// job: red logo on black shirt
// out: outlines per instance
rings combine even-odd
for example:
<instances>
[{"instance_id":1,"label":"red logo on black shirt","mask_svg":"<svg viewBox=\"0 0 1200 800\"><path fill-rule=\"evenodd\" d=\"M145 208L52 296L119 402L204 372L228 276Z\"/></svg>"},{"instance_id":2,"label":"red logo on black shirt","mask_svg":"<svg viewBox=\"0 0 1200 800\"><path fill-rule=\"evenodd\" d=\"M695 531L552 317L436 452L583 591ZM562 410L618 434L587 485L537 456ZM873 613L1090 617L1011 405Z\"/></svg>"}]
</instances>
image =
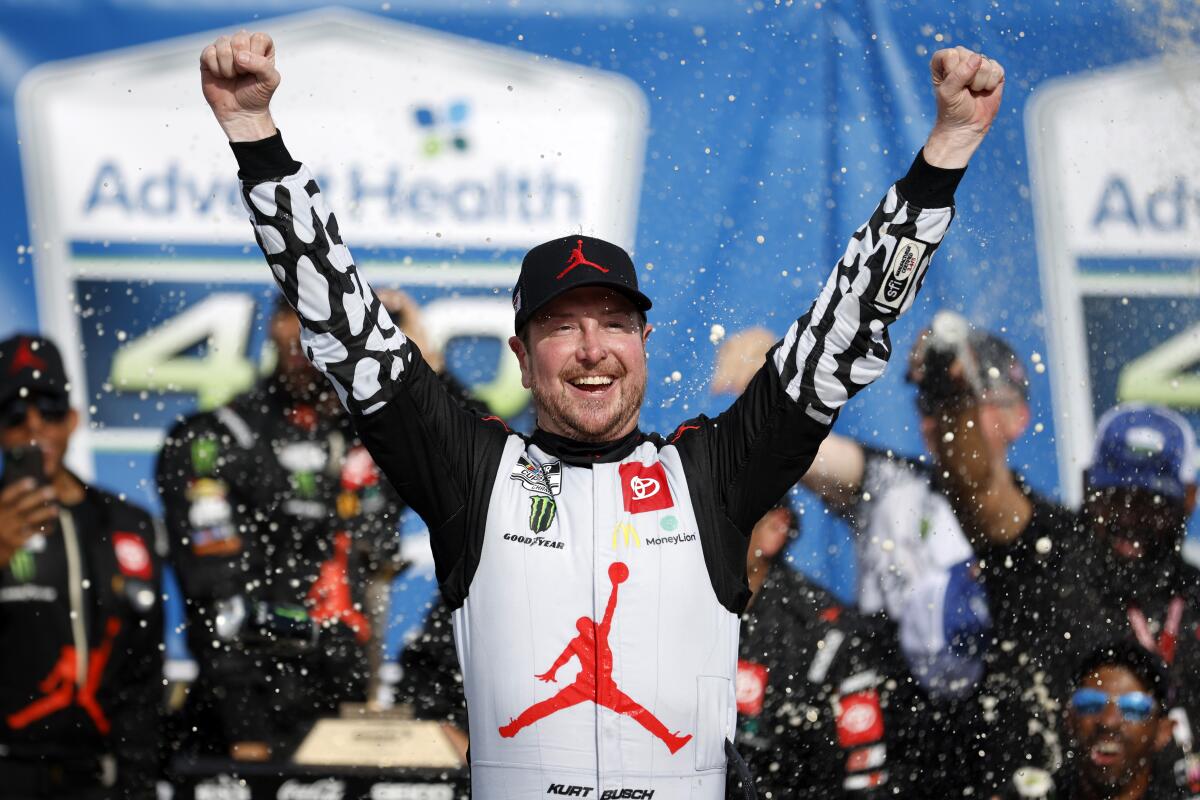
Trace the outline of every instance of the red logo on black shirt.
<instances>
[{"instance_id":1,"label":"red logo on black shirt","mask_svg":"<svg viewBox=\"0 0 1200 800\"><path fill-rule=\"evenodd\" d=\"M119 568L126 576L147 580L152 577L152 566L149 552L141 538L133 533L123 532L115 532L112 538L113 545Z\"/></svg>"},{"instance_id":2,"label":"red logo on black shirt","mask_svg":"<svg viewBox=\"0 0 1200 800\"><path fill-rule=\"evenodd\" d=\"M768 677L768 671L766 666L745 660L739 660L737 664L736 687L737 713L749 716L756 716L762 713Z\"/></svg>"},{"instance_id":3,"label":"red logo on black shirt","mask_svg":"<svg viewBox=\"0 0 1200 800\"><path fill-rule=\"evenodd\" d=\"M619 468L624 510L630 513L638 513L661 510L672 507L673 503L663 466L657 462L649 465L633 462L621 464Z\"/></svg>"},{"instance_id":4,"label":"red logo on black shirt","mask_svg":"<svg viewBox=\"0 0 1200 800\"><path fill-rule=\"evenodd\" d=\"M838 740L841 747L850 748L878 741L884 733L884 726L878 693L874 689L845 695L841 698L837 721Z\"/></svg>"}]
</instances>

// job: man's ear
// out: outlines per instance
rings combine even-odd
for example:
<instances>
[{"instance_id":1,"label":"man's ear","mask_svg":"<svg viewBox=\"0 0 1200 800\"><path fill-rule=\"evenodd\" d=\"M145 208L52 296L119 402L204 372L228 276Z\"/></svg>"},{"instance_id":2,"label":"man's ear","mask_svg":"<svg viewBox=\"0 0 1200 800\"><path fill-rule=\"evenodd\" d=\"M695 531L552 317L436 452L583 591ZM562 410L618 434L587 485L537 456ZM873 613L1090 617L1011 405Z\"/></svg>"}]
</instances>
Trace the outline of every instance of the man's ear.
<instances>
[{"instance_id":1,"label":"man's ear","mask_svg":"<svg viewBox=\"0 0 1200 800\"><path fill-rule=\"evenodd\" d=\"M642 337L643 339L643 344L644 350L650 336L654 329L654 326L648 322L644 325Z\"/></svg>"},{"instance_id":2,"label":"man's ear","mask_svg":"<svg viewBox=\"0 0 1200 800\"><path fill-rule=\"evenodd\" d=\"M78 413L74 408L70 408L66 419L67 427L68 439L74 434L79 422L79 417Z\"/></svg>"},{"instance_id":3,"label":"man's ear","mask_svg":"<svg viewBox=\"0 0 1200 800\"><path fill-rule=\"evenodd\" d=\"M1185 507L1187 515L1189 516L1195 511L1197 496L1197 485L1193 482L1192 484L1188 484L1185 490Z\"/></svg>"},{"instance_id":4,"label":"man's ear","mask_svg":"<svg viewBox=\"0 0 1200 800\"><path fill-rule=\"evenodd\" d=\"M522 384L525 389L531 389L531 372L529 360L529 354L522 339L518 336L514 335L508 339L508 344L517 359L521 372Z\"/></svg>"}]
</instances>

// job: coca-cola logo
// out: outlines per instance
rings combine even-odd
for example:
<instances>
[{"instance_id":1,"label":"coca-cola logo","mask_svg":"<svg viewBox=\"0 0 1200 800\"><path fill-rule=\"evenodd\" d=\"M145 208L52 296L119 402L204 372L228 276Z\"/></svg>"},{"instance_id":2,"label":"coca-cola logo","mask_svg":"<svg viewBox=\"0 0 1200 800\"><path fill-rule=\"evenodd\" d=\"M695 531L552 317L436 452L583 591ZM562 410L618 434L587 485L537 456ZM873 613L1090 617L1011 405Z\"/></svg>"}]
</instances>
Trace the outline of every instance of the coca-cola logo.
<instances>
[{"instance_id":1,"label":"coca-cola logo","mask_svg":"<svg viewBox=\"0 0 1200 800\"><path fill-rule=\"evenodd\" d=\"M278 800L343 800L345 793L345 785L343 781L331 778L327 778L315 781L307 782L290 779L280 786L276 796Z\"/></svg>"},{"instance_id":2,"label":"coca-cola logo","mask_svg":"<svg viewBox=\"0 0 1200 800\"><path fill-rule=\"evenodd\" d=\"M228 776L223 775L213 779L201 781L196 784L194 791L194 800L251 800L251 789L243 782Z\"/></svg>"}]
</instances>

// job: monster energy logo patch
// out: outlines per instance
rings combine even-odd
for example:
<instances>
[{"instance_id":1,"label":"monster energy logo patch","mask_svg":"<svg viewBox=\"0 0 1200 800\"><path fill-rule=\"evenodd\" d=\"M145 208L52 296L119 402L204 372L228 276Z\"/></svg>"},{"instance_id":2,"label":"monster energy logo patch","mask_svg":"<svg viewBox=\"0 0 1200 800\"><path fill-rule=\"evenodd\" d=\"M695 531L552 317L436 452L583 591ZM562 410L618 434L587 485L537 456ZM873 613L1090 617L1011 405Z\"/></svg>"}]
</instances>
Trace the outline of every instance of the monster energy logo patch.
<instances>
[{"instance_id":1,"label":"monster energy logo patch","mask_svg":"<svg viewBox=\"0 0 1200 800\"><path fill-rule=\"evenodd\" d=\"M211 476L214 472L218 461L219 449L217 442L210 438L195 439L191 444L191 456L194 473L200 477Z\"/></svg>"},{"instance_id":2,"label":"monster energy logo patch","mask_svg":"<svg viewBox=\"0 0 1200 800\"><path fill-rule=\"evenodd\" d=\"M556 502L552 497L541 495L536 495L531 498L531 507L529 525L532 532L537 533L542 533L549 529L556 516Z\"/></svg>"},{"instance_id":3,"label":"monster energy logo patch","mask_svg":"<svg viewBox=\"0 0 1200 800\"><path fill-rule=\"evenodd\" d=\"M522 455L512 470L511 479L520 481L525 488L534 494L552 496L559 494L561 486L561 463L557 461L551 461L544 464L536 464Z\"/></svg>"},{"instance_id":4,"label":"monster energy logo patch","mask_svg":"<svg viewBox=\"0 0 1200 800\"><path fill-rule=\"evenodd\" d=\"M28 551L23 549L17 551L10 560L10 569L15 579L20 582L26 582L32 580L36 573L34 558Z\"/></svg>"}]
</instances>

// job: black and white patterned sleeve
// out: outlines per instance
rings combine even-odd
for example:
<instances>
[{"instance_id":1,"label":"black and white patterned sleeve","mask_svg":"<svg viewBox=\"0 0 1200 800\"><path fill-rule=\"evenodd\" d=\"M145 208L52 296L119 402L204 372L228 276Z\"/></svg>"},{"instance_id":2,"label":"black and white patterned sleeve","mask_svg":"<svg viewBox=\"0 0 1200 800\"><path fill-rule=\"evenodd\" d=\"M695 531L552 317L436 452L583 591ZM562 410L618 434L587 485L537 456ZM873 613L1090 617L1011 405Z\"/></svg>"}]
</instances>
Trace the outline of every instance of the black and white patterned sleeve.
<instances>
[{"instance_id":1,"label":"black and white patterned sleeve","mask_svg":"<svg viewBox=\"0 0 1200 800\"><path fill-rule=\"evenodd\" d=\"M309 360L330 379L343 405L354 415L370 415L384 406L416 353L364 279L340 235L337 222L310 170L290 158L278 134L262 142L237 143L233 146L241 167L242 198L254 227L256 238L287 301L296 309L302 328L302 345Z\"/></svg>"},{"instance_id":2,"label":"black and white patterned sleeve","mask_svg":"<svg viewBox=\"0 0 1200 800\"><path fill-rule=\"evenodd\" d=\"M799 402L811 418L827 426L850 397L881 376L892 351L887 326L910 308L923 281L931 259L954 217L953 191L964 170L944 170L929 166L919 154L907 176L891 188L866 224L855 232L846 250L812 307L792 325L773 355L773 363L791 400Z\"/></svg>"}]
</instances>

